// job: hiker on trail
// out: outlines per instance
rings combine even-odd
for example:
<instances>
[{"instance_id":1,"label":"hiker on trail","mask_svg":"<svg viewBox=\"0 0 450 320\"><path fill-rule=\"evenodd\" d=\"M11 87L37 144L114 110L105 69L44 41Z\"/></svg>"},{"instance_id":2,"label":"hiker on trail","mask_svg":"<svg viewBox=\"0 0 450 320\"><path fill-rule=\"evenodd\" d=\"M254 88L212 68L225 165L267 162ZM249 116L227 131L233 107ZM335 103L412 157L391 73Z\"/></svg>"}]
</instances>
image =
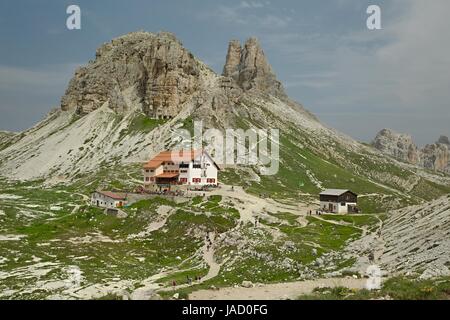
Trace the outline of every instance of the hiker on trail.
<instances>
[{"instance_id":1,"label":"hiker on trail","mask_svg":"<svg viewBox=\"0 0 450 320\"><path fill-rule=\"evenodd\" d=\"M176 285L176 281L174 280L173 279L172 284L172 285L175 290Z\"/></svg>"},{"instance_id":2,"label":"hiker on trail","mask_svg":"<svg viewBox=\"0 0 450 320\"><path fill-rule=\"evenodd\" d=\"M231 186L231 191L234 191L234 186Z\"/></svg>"}]
</instances>

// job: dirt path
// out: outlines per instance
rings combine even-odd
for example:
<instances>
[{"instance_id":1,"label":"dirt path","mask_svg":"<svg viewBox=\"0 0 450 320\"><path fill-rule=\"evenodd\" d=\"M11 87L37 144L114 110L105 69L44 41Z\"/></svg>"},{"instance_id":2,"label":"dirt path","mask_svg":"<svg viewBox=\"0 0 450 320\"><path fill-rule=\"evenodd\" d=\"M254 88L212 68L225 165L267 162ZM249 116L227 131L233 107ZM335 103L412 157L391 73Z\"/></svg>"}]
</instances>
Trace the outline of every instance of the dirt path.
<instances>
[{"instance_id":1,"label":"dirt path","mask_svg":"<svg viewBox=\"0 0 450 320\"><path fill-rule=\"evenodd\" d=\"M214 251L215 239L215 235L211 234L209 236L213 245L209 246L206 240L204 245L201 249L203 259L209 267L208 273L203 277L199 280L192 283L192 285L196 285L204 282L217 276L219 273L222 264L218 264L214 258L215 249ZM187 283L185 284L162 288L157 291L167 291L172 290L174 291L191 286L191 285Z\"/></svg>"},{"instance_id":2,"label":"dirt path","mask_svg":"<svg viewBox=\"0 0 450 320\"><path fill-rule=\"evenodd\" d=\"M142 185L143 181L144 180L139 180L131 176L132 175L128 172L126 173L130 181L131 181L135 183L139 183L137 184Z\"/></svg>"},{"instance_id":3,"label":"dirt path","mask_svg":"<svg viewBox=\"0 0 450 320\"><path fill-rule=\"evenodd\" d=\"M209 246L205 243L204 247L202 248L203 252L203 257L204 261L208 264L209 268L209 270L206 276L201 279L201 283L215 277L218 275L220 270L221 264L219 264L214 260L214 256L215 250L214 251L215 239L215 235L210 236L210 237L212 244L212 246L208 247Z\"/></svg>"},{"instance_id":4,"label":"dirt path","mask_svg":"<svg viewBox=\"0 0 450 320\"><path fill-rule=\"evenodd\" d=\"M254 217L265 211L274 213L281 212L288 212L300 216L306 216L307 211L309 208L296 205L281 204L272 199L258 197L247 193L242 187L234 186L232 191L232 187L224 184L222 187L209 193L212 195L219 195L233 200L237 203L237 208L240 212L240 220L246 222L254 222Z\"/></svg>"},{"instance_id":5,"label":"dirt path","mask_svg":"<svg viewBox=\"0 0 450 320\"><path fill-rule=\"evenodd\" d=\"M380 259L383 254L385 250L385 243L384 239L382 235L383 221L381 218L377 217L379 221L379 223L378 228L376 232L377 236L377 241L376 245L374 249L374 261L377 263L381 262L380 261Z\"/></svg>"},{"instance_id":6,"label":"dirt path","mask_svg":"<svg viewBox=\"0 0 450 320\"><path fill-rule=\"evenodd\" d=\"M318 287L336 287L341 286L353 289L363 289L367 279L341 278L333 278L331 279L323 279L302 281L287 283L283 283L260 285L251 288L235 287L223 288L216 290L201 290L194 292L189 295L190 300L267 300L295 299L301 295L308 294Z\"/></svg>"},{"instance_id":7,"label":"dirt path","mask_svg":"<svg viewBox=\"0 0 450 320\"><path fill-rule=\"evenodd\" d=\"M152 222L147 226L145 230L140 232L136 234L129 235L127 239L141 238L146 237L151 233L160 229L166 224L167 220L170 216L172 214L175 212L175 209L169 206L163 205L157 208L158 217L156 221Z\"/></svg>"}]
</instances>

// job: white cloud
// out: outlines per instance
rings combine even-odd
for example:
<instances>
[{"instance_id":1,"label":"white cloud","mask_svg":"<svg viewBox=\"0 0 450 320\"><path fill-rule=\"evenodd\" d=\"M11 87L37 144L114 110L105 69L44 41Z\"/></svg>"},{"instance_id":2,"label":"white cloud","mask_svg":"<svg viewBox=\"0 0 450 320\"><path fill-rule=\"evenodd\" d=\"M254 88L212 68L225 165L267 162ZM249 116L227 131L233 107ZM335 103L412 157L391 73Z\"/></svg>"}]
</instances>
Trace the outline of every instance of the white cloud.
<instances>
[{"instance_id":1,"label":"white cloud","mask_svg":"<svg viewBox=\"0 0 450 320\"><path fill-rule=\"evenodd\" d=\"M220 21L227 24L238 25L250 27L256 30L263 28L264 29L283 28L287 27L292 20L292 18L285 14L276 14L269 7L271 3L268 1L250 1L243 1L236 5L220 5L211 12L199 12L198 17L202 19L207 19L216 21Z\"/></svg>"},{"instance_id":2,"label":"white cloud","mask_svg":"<svg viewBox=\"0 0 450 320\"><path fill-rule=\"evenodd\" d=\"M277 52L278 58L283 57L281 67L287 62L292 67L285 72L285 85L288 91L313 111L326 116L326 121L331 121L330 125L361 138L367 139L378 130L386 126L412 133L420 143L434 141L439 134L449 134L450 110L450 38L447 34L450 29L450 20L447 15L450 10L450 1L444 0L423 1L419 0L401 0L382 6L383 30L373 31L362 29L357 31L343 32L325 31L317 27L313 32L307 33L303 30L286 33L276 32L264 35L262 41L265 47Z\"/></svg>"},{"instance_id":3,"label":"white cloud","mask_svg":"<svg viewBox=\"0 0 450 320\"><path fill-rule=\"evenodd\" d=\"M274 35L266 37L271 47L277 47L283 55L290 54L292 58L324 66L323 72L335 78L327 77L327 81L334 80L336 88L342 89L341 95L324 99L360 102L370 100L385 104L395 105L401 108L413 108L420 109L424 103L441 105L450 101L450 38L445 34L450 28L450 19L446 16L450 9L450 2L446 0L436 0L432 2L425 2L420 0L402 1L404 15L393 17L393 22L387 22L382 31L360 31L347 34L307 35L298 34ZM308 80L318 80L312 77ZM354 91L355 87L361 91Z\"/></svg>"}]
</instances>

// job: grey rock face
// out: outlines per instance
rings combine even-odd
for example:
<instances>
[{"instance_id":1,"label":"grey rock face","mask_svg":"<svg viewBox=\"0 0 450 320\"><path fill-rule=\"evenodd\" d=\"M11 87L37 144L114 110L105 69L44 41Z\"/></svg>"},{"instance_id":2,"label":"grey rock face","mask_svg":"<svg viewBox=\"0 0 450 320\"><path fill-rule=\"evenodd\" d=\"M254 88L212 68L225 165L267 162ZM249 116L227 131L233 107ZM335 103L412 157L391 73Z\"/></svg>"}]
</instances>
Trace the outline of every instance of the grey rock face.
<instances>
[{"instance_id":1,"label":"grey rock face","mask_svg":"<svg viewBox=\"0 0 450 320\"><path fill-rule=\"evenodd\" d=\"M238 72L241 56L241 46L239 41L237 40L231 40L229 44L226 60L223 71L223 75L227 77L231 76L236 72Z\"/></svg>"},{"instance_id":2,"label":"grey rock face","mask_svg":"<svg viewBox=\"0 0 450 320\"><path fill-rule=\"evenodd\" d=\"M384 153L398 159L409 163L416 164L419 162L419 154L417 146L415 145L411 136L404 134L400 134L389 129L382 129L377 135L372 143L373 146Z\"/></svg>"},{"instance_id":3,"label":"grey rock face","mask_svg":"<svg viewBox=\"0 0 450 320\"><path fill-rule=\"evenodd\" d=\"M287 98L281 83L276 78L276 76L267 60L258 40L255 38L249 38L245 43L243 49L238 41L234 40L230 42L227 55L226 61L223 72L223 76L230 77L245 91L253 89L268 93L281 98Z\"/></svg>"},{"instance_id":4,"label":"grey rock face","mask_svg":"<svg viewBox=\"0 0 450 320\"><path fill-rule=\"evenodd\" d=\"M393 274L404 274L419 273L420 277L426 279L441 276L448 276L450 272L449 268L450 262L450 195L427 203L404 208L390 212L389 216L383 223L378 233L372 233L352 243L346 250L356 250L358 258L364 256L369 252L374 250L378 252L376 262L381 268L383 272L387 271Z\"/></svg>"},{"instance_id":5,"label":"grey rock face","mask_svg":"<svg viewBox=\"0 0 450 320\"><path fill-rule=\"evenodd\" d=\"M161 33L155 34L143 32L135 32L115 39L101 46L96 53L96 59L84 67L79 68L70 82L67 90L61 101L62 110L76 109L79 114L86 114L100 107L108 101L110 108L118 112L122 112L133 105L137 105L148 115L152 117L172 117L178 113L180 106L198 87L200 68L198 61L182 45L171 33Z\"/></svg>"},{"instance_id":6,"label":"grey rock face","mask_svg":"<svg viewBox=\"0 0 450 320\"><path fill-rule=\"evenodd\" d=\"M437 171L450 172L450 145L448 137L444 136L441 136L436 143L427 145L423 149L418 149L410 135L402 134L393 131L389 129L382 129L377 135L372 144L375 148L388 155L405 162L421 166L428 169Z\"/></svg>"},{"instance_id":7,"label":"grey rock face","mask_svg":"<svg viewBox=\"0 0 450 320\"><path fill-rule=\"evenodd\" d=\"M449 148L447 145L439 143L427 145L421 150L421 165L426 168L435 170L440 171L445 171L450 172L450 153Z\"/></svg>"},{"instance_id":8,"label":"grey rock face","mask_svg":"<svg viewBox=\"0 0 450 320\"><path fill-rule=\"evenodd\" d=\"M156 34L144 32L134 32L112 40L97 49L95 60L77 70L61 100L61 110L74 110L81 115L86 115L107 103L109 108L119 113L138 108L151 118L172 118L180 112L183 104L195 95L202 96L207 76L206 67L196 59L172 34L163 32ZM256 38L249 38L243 48L237 40L230 42L223 74L219 81L220 90L215 93L211 103L214 110L215 106L227 106L236 102L244 90L250 93L267 94L287 99L281 84L276 78ZM208 100L207 96L202 100Z\"/></svg>"}]
</instances>

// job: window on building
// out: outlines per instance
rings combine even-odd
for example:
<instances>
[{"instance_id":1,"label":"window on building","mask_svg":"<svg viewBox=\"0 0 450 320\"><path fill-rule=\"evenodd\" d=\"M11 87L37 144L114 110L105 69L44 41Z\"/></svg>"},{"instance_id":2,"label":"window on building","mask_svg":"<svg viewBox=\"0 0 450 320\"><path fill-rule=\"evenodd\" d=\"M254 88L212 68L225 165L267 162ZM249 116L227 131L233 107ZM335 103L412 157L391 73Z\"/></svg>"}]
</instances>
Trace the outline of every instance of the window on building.
<instances>
[{"instance_id":1,"label":"window on building","mask_svg":"<svg viewBox=\"0 0 450 320\"><path fill-rule=\"evenodd\" d=\"M149 177L147 177L146 176L145 181L149 181Z\"/></svg>"}]
</instances>

